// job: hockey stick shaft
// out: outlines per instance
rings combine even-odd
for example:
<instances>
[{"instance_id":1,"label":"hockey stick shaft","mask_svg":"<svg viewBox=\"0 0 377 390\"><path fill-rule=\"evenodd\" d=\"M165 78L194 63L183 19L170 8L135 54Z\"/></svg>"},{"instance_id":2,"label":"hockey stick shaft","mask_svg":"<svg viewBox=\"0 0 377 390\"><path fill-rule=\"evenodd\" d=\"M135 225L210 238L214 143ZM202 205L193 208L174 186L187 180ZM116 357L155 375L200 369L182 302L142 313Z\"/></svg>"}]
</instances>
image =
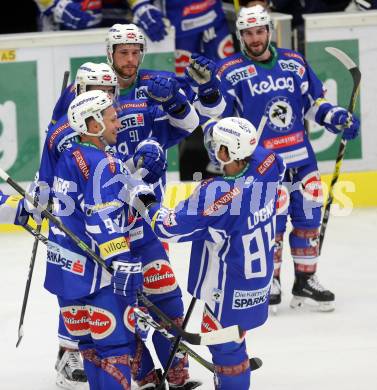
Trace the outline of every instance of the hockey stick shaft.
<instances>
[{"instance_id":1,"label":"hockey stick shaft","mask_svg":"<svg viewBox=\"0 0 377 390\"><path fill-rule=\"evenodd\" d=\"M172 364L177 351L180 345L182 338L181 336L178 336L175 341L172 347L172 349L170 353L169 358L164 368L164 371L162 376L160 385L157 388L157 390L161 390L163 387L168 374L168 372ZM196 303L196 298L192 297L190 304L182 324L182 329L185 329L193 311L194 307Z\"/></svg>"},{"instance_id":2,"label":"hockey stick shaft","mask_svg":"<svg viewBox=\"0 0 377 390\"><path fill-rule=\"evenodd\" d=\"M39 240L38 236L40 235L42 226L42 221L35 230L28 230L25 226L25 229L32 233L34 236L35 231L35 239L33 245L26 284L24 294L22 306L19 323L18 330L18 339L16 345L16 349L20 344L24 333L23 330L23 324L26 311L31 283L33 274L37 251L38 249ZM65 70L63 78L60 95L61 95L67 86L70 72Z\"/></svg>"},{"instance_id":3,"label":"hockey stick shaft","mask_svg":"<svg viewBox=\"0 0 377 390\"><path fill-rule=\"evenodd\" d=\"M343 137L341 139L336 159L335 166L331 182L327 199L325 204L319 237L319 254L321 254L323 243L328 222L330 215L330 211L334 196L334 187L338 180L346 148L347 142ZM353 86L348 107L348 112L353 113L355 109L360 86L361 76L360 70L346 54L338 49L332 48L325 48L328 52L336 57L350 72L353 80Z\"/></svg>"},{"instance_id":4,"label":"hockey stick shaft","mask_svg":"<svg viewBox=\"0 0 377 390\"><path fill-rule=\"evenodd\" d=\"M210 345L240 340L243 336L243 331L240 327L236 325L207 333L192 333L186 332L156 306L143 294L139 292L138 296L139 300L143 302L146 307L152 311L164 322L170 327L174 329L182 338L192 344L201 345ZM56 217L52 213L45 209L41 211L42 216L55 224L57 228L66 234L79 248L112 275L112 269L108 267L104 260L93 251L90 247L68 228ZM3 170L0 167L0 177L11 186L25 198L32 202L36 201L28 193Z\"/></svg>"}]
</instances>

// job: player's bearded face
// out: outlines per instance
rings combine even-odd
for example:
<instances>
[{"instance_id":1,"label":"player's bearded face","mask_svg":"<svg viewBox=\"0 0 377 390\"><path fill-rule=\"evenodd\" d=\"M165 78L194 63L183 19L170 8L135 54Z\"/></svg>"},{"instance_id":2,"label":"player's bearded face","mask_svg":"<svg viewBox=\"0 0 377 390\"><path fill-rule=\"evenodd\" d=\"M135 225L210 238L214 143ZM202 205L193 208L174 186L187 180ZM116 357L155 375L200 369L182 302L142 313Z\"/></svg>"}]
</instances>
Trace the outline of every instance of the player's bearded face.
<instances>
[{"instance_id":1,"label":"player's bearded face","mask_svg":"<svg viewBox=\"0 0 377 390\"><path fill-rule=\"evenodd\" d=\"M141 50L140 45L136 44L120 44L115 47L113 55L114 70L122 77L126 77L129 78L135 76L137 72L140 62L142 54Z\"/></svg>"},{"instance_id":2,"label":"player's bearded face","mask_svg":"<svg viewBox=\"0 0 377 390\"><path fill-rule=\"evenodd\" d=\"M242 31L242 37L244 41L245 47L247 51L253 57L258 57L262 55L267 49L269 45L269 32L267 26L263 26L259 27L253 27Z\"/></svg>"}]
</instances>

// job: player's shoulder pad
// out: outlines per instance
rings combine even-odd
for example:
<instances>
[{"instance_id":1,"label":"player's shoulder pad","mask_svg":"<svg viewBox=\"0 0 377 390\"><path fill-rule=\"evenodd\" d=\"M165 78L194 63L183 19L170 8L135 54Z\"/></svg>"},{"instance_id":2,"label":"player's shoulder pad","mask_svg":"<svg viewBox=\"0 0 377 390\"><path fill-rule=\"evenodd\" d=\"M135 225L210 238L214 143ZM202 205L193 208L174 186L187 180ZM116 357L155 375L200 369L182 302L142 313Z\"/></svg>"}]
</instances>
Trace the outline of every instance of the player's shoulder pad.
<instances>
[{"instance_id":1,"label":"player's shoulder pad","mask_svg":"<svg viewBox=\"0 0 377 390\"><path fill-rule=\"evenodd\" d=\"M229 70L234 68L246 62L246 58L241 54L243 53L237 53L224 59L219 61L217 65L217 74L220 78L225 72L226 74Z\"/></svg>"},{"instance_id":2,"label":"player's shoulder pad","mask_svg":"<svg viewBox=\"0 0 377 390\"><path fill-rule=\"evenodd\" d=\"M276 48L277 51L279 55L279 60L283 59L284 60L293 60L298 62L303 65L306 65L306 61L303 55L293 50L289 49L280 48Z\"/></svg>"}]
</instances>

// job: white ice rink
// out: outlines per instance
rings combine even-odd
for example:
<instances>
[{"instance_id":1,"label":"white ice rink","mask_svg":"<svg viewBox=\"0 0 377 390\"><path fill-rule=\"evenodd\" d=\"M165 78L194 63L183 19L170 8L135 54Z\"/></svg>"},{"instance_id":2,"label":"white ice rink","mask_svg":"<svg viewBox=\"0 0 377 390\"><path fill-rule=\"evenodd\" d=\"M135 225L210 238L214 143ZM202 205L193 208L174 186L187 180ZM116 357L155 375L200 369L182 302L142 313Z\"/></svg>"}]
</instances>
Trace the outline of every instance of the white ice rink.
<instances>
[{"instance_id":1,"label":"white ice rink","mask_svg":"<svg viewBox=\"0 0 377 390\"><path fill-rule=\"evenodd\" d=\"M289 308L290 292L293 280L292 262L286 249L282 273L282 280L284 295L278 314L270 317L266 325L249 333L247 339L249 355L263 358L264 365L252 376L252 390L371 390L377 388L377 209L354 210L349 217L330 217L318 273L321 283L336 293L336 310L330 314L305 311L297 312ZM20 347L16 348L18 322L32 246L33 238L22 233L2 234L0 238L1 279L0 288L0 390L56 390L54 364L57 351L56 331L57 327L57 306L55 298L43 289L44 258L45 250L40 244L24 326L25 334ZM177 276L184 291L189 245L172 245L171 253ZM191 375L204 381L203 389L213 389L212 378L209 372L191 360ZM199 303L188 328L199 330L201 305ZM206 347L194 348L209 359ZM185 293L185 303L187 308L190 297Z\"/></svg>"}]
</instances>

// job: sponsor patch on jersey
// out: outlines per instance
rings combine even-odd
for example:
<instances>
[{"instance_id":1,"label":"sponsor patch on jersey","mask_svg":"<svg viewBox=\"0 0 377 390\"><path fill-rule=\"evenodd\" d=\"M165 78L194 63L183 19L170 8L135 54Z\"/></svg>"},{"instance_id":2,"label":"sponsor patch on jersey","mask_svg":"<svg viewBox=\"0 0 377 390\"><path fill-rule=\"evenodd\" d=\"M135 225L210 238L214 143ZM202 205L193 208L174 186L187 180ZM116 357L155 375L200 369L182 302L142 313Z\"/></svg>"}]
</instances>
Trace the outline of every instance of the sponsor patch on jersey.
<instances>
[{"instance_id":1,"label":"sponsor patch on jersey","mask_svg":"<svg viewBox=\"0 0 377 390\"><path fill-rule=\"evenodd\" d=\"M238 68L230 72L226 75L226 79L232 84L232 86L236 85L239 82L243 80L252 78L256 76L257 72L256 67L252 64L250 64L246 66L241 68Z\"/></svg>"},{"instance_id":2,"label":"sponsor patch on jersey","mask_svg":"<svg viewBox=\"0 0 377 390\"><path fill-rule=\"evenodd\" d=\"M127 239L124 237L119 237L117 238L99 245L100 254L103 259L105 260L113 256L120 255L118 254L129 252L129 245Z\"/></svg>"},{"instance_id":3,"label":"sponsor patch on jersey","mask_svg":"<svg viewBox=\"0 0 377 390\"><path fill-rule=\"evenodd\" d=\"M92 306L88 306L89 320L90 333L92 338L98 340L102 339L110 335L114 330L116 326L116 320L114 315L109 311L102 308Z\"/></svg>"},{"instance_id":4,"label":"sponsor patch on jersey","mask_svg":"<svg viewBox=\"0 0 377 390\"><path fill-rule=\"evenodd\" d=\"M221 40L217 51L219 58L225 58L230 56L234 54L235 53L234 44L233 40L232 35L228 34Z\"/></svg>"},{"instance_id":5,"label":"sponsor patch on jersey","mask_svg":"<svg viewBox=\"0 0 377 390\"><path fill-rule=\"evenodd\" d=\"M182 31L188 31L197 28L211 25L215 20L217 16L216 12L213 10L211 10L203 15L202 15L181 20L181 27Z\"/></svg>"},{"instance_id":6,"label":"sponsor patch on jersey","mask_svg":"<svg viewBox=\"0 0 377 390\"><path fill-rule=\"evenodd\" d=\"M287 187L284 185L282 183L278 189L278 195L276 205L276 213L279 215L283 215L288 209L288 208L290 201L289 191Z\"/></svg>"},{"instance_id":7,"label":"sponsor patch on jersey","mask_svg":"<svg viewBox=\"0 0 377 390\"><path fill-rule=\"evenodd\" d=\"M276 158L275 154L272 153L266 157L263 161L257 168L259 174L264 175L271 167L274 163L276 159Z\"/></svg>"},{"instance_id":8,"label":"sponsor patch on jersey","mask_svg":"<svg viewBox=\"0 0 377 390\"><path fill-rule=\"evenodd\" d=\"M250 91L252 96L262 95L263 94L268 93L272 91L287 90L292 93L293 93L295 89L294 85L294 81L293 77L282 77L274 79L271 75L267 76L267 80L263 80L257 83L250 83Z\"/></svg>"},{"instance_id":9,"label":"sponsor patch on jersey","mask_svg":"<svg viewBox=\"0 0 377 390\"><path fill-rule=\"evenodd\" d=\"M109 210L116 210L124 205L123 204L123 203L113 200L115 201L103 202L105 203L100 203L93 205L85 205L86 215L90 216L91 215L102 211Z\"/></svg>"},{"instance_id":10,"label":"sponsor patch on jersey","mask_svg":"<svg viewBox=\"0 0 377 390\"><path fill-rule=\"evenodd\" d=\"M287 132L291 130L295 121L296 117L290 104L288 98L281 96L277 96L270 100L266 105L265 114L268 119L267 124L273 131L280 132Z\"/></svg>"},{"instance_id":11,"label":"sponsor patch on jersey","mask_svg":"<svg viewBox=\"0 0 377 390\"><path fill-rule=\"evenodd\" d=\"M203 1L198 1L184 7L182 12L182 16L185 17L189 15L195 15L206 11L216 4L216 0L205 0Z\"/></svg>"},{"instance_id":12,"label":"sponsor patch on jersey","mask_svg":"<svg viewBox=\"0 0 377 390\"><path fill-rule=\"evenodd\" d=\"M85 272L86 262L86 257L55 244L49 242L47 249L47 262L61 267L62 270L83 276Z\"/></svg>"},{"instance_id":13,"label":"sponsor patch on jersey","mask_svg":"<svg viewBox=\"0 0 377 390\"><path fill-rule=\"evenodd\" d=\"M177 76L181 77L184 76L185 70L189 65L190 64L190 60L191 54L190 52L186 50L178 49L175 53L175 68Z\"/></svg>"},{"instance_id":14,"label":"sponsor patch on jersey","mask_svg":"<svg viewBox=\"0 0 377 390\"><path fill-rule=\"evenodd\" d=\"M138 109L139 108L145 108L147 107L147 103L145 102L135 102L131 103L127 102L120 105L120 110L134 108Z\"/></svg>"},{"instance_id":15,"label":"sponsor patch on jersey","mask_svg":"<svg viewBox=\"0 0 377 390\"><path fill-rule=\"evenodd\" d=\"M232 309L236 310L240 310L247 309L263 304L267 302L270 286L269 284L265 287L257 290L234 290L233 295Z\"/></svg>"},{"instance_id":16,"label":"sponsor patch on jersey","mask_svg":"<svg viewBox=\"0 0 377 390\"><path fill-rule=\"evenodd\" d=\"M205 333L217 330L222 329L221 325L214 315L205 307L203 313L202 321L201 326L201 332Z\"/></svg>"},{"instance_id":17,"label":"sponsor patch on jersey","mask_svg":"<svg viewBox=\"0 0 377 390\"><path fill-rule=\"evenodd\" d=\"M135 88L135 93L136 99L147 99L148 97L147 90L147 86L142 86L138 88ZM153 76L149 75L146 75L141 79L146 80L147 80L151 78Z\"/></svg>"},{"instance_id":18,"label":"sponsor patch on jersey","mask_svg":"<svg viewBox=\"0 0 377 390\"><path fill-rule=\"evenodd\" d=\"M304 61L304 60L302 56L297 53L291 52L285 52L282 54L288 57L295 58L301 60L303 63Z\"/></svg>"},{"instance_id":19,"label":"sponsor patch on jersey","mask_svg":"<svg viewBox=\"0 0 377 390\"><path fill-rule=\"evenodd\" d=\"M302 185L300 189L303 196L306 200L313 202L317 202L322 204L323 200L323 192L320 174L318 171L313 171L304 177L301 181Z\"/></svg>"},{"instance_id":20,"label":"sponsor patch on jersey","mask_svg":"<svg viewBox=\"0 0 377 390\"><path fill-rule=\"evenodd\" d=\"M50 137L48 141L48 148L51 150L58 135L66 129L70 127L69 123L67 122L64 123L64 124L60 126L55 130L53 132Z\"/></svg>"},{"instance_id":21,"label":"sponsor patch on jersey","mask_svg":"<svg viewBox=\"0 0 377 390\"><path fill-rule=\"evenodd\" d=\"M139 127L144 126L145 122L144 121L144 114L140 113L136 113L138 114L131 114L120 117L119 119L122 126L120 130L119 128L119 133L132 127Z\"/></svg>"},{"instance_id":22,"label":"sponsor patch on jersey","mask_svg":"<svg viewBox=\"0 0 377 390\"><path fill-rule=\"evenodd\" d=\"M302 79L306 71L304 66L298 62L294 60L279 60L278 62L281 69L284 71L294 72L296 74Z\"/></svg>"},{"instance_id":23,"label":"sponsor patch on jersey","mask_svg":"<svg viewBox=\"0 0 377 390\"><path fill-rule=\"evenodd\" d=\"M298 149L287 152L281 153L279 153L279 156L282 157L286 165L287 164L297 162L308 158L309 157L308 152L306 147L303 147Z\"/></svg>"},{"instance_id":24,"label":"sponsor patch on jersey","mask_svg":"<svg viewBox=\"0 0 377 390\"><path fill-rule=\"evenodd\" d=\"M263 140L263 146L267 149L273 149L271 150L283 148L299 144L303 142L304 140L304 131L300 131L287 135Z\"/></svg>"},{"instance_id":25,"label":"sponsor patch on jersey","mask_svg":"<svg viewBox=\"0 0 377 390\"><path fill-rule=\"evenodd\" d=\"M240 188L236 187L235 186L232 190L226 193L205 209L202 214L204 216L209 216L215 213L216 212L225 205L226 205L231 202L234 198L241 194Z\"/></svg>"},{"instance_id":26,"label":"sponsor patch on jersey","mask_svg":"<svg viewBox=\"0 0 377 390\"><path fill-rule=\"evenodd\" d=\"M89 179L89 167L83 155L80 150L76 149L78 150L73 151L72 153L75 159L75 161L84 178L87 180Z\"/></svg>"},{"instance_id":27,"label":"sponsor patch on jersey","mask_svg":"<svg viewBox=\"0 0 377 390\"><path fill-rule=\"evenodd\" d=\"M146 293L151 294L158 294L167 293L173 291L177 288L177 282L173 271L169 262L161 259L162 260L156 260L150 263L143 267L143 277L144 275L143 289Z\"/></svg>"},{"instance_id":28,"label":"sponsor patch on jersey","mask_svg":"<svg viewBox=\"0 0 377 390\"><path fill-rule=\"evenodd\" d=\"M88 309L84 306L65 306L60 309L65 326L69 333L74 336L81 336L86 335L90 333L89 316Z\"/></svg>"},{"instance_id":29,"label":"sponsor patch on jersey","mask_svg":"<svg viewBox=\"0 0 377 390\"><path fill-rule=\"evenodd\" d=\"M235 58L237 59L230 60L224 63L219 69L217 73L218 76L221 77L225 70L234 65L239 64L243 62L243 59L241 58Z\"/></svg>"},{"instance_id":30,"label":"sponsor patch on jersey","mask_svg":"<svg viewBox=\"0 0 377 390\"><path fill-rule=\"evenodd\" d=\"M134 311L133 307L129 306L128 305L126 309L124 312L123 316L123 320L124 324L129 331L133 333L135 333L135 318Z\"/></svg>"},{"instance_id":31,"label":"sponsor patch on jersey","mask_svg":"<svg viewBox=\"0 0 377 390\"><path fill-rule=\"evenodd\" d=\"M135 228L131 229L129 233L130 241L131 242L141 239L144 237L144 233L143 226L142 226Z\"/></svg>"}]
</instances>

